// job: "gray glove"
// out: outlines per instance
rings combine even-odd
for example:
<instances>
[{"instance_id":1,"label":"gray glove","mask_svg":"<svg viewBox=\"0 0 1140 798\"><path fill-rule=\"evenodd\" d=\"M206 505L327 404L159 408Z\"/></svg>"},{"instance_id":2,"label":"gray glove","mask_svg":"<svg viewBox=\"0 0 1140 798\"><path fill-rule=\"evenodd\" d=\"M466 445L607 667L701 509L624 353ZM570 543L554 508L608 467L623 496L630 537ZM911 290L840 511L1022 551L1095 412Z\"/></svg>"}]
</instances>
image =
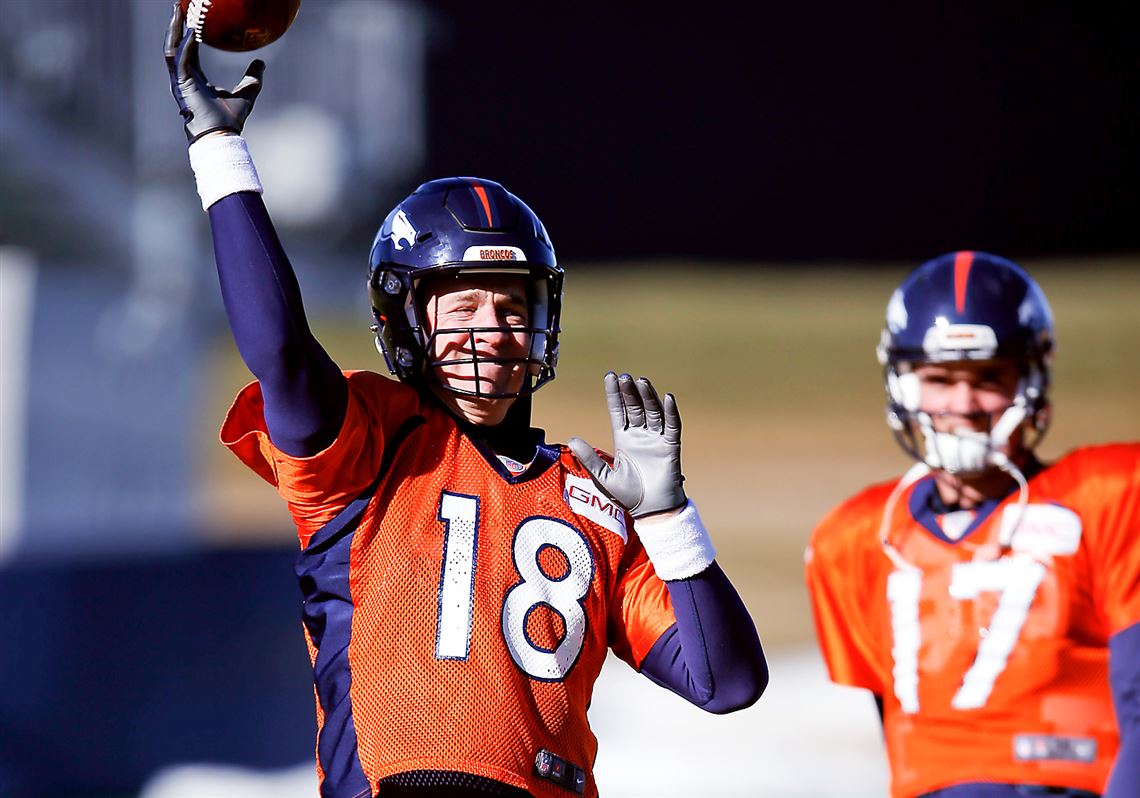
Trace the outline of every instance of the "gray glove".
<instances>
[{"instance_id":1,"label":"gray glove","mask_svg":"<svg viewBox=\"0 0 1140 798\"><path fill-rule=\"evenodd\" d=\"M198 56L198 42L184 24L184 13L176 1L165 43L164 54L170 76L171 90L182 115L188 140L192 143L208 133L225 130L240 133L261 89L264 64L260 59L251 62L242 80L231 90L218 89L209 82L202 71Z\"/></svg>"},{"instance_id":2,"label":"gray glove","mask_svg":"<svg viewBox=\"0 0 1140 798\"><path fill-rule=\"evenodd\" d=\"M608 372L604 378L606 398L614 434L615 459L610 467L587 442L577 437L569 438L568 445L602 491L624 507L636 518L679 508L686 503L680 460L681 421L673 395L666 393L663 404L649 380L643 377L635 381L630 375Z\"/></svg>"}]
</instances>

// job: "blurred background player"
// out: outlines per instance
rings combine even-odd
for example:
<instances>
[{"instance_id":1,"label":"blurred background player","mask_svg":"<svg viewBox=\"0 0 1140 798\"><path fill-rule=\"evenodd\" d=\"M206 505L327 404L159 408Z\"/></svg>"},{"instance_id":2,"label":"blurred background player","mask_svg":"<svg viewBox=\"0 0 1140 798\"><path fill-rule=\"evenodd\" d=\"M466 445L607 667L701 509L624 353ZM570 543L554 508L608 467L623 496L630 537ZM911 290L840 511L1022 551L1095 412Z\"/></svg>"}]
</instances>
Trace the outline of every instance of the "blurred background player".
<instances>
[{"instance_id":1,"label":"blurred background player","mask_svg":"<svg viewBox=\"0 0 1140 798\"><path fill-rule=\"evenodd\" d=\"M260 197L260 185L240 132L260 90L263 65L255 61L233 92L208 84L176 4L165 48L172 89L185 122L199 192L209 213L224 304L239 351L258 381L242 391L223 424L222 441L287 500L303 546L297 562L318 702L318 769L322 795L594 795L595 742L586 715L594 682L609 649L653 680L713 713L750 706L767 685L766 665L753 622L717 562L712 544L681 484L679 414L671 394L661 400L648 380L608 373L603 381L617 449L613 464L577 438L567 447L549 443L530 424L530 393L554 377L563 275L546 231L531 209L497 183L471 177L426 182L388 214L372 245L369 286L378 346L397 382L367 371L342 372L308 330L298 285Z\"/></svg>"},{"instance_id":2,"label":"blurred background player","mask_svg":"<svg viewBox=\"0 0 1140 798\"><path fill-rule=\"evenodd\" d=\"M1080 448L1049 465L1036 460L1032 450L1048 426L1050 366L1054 351L1053 318L1042 290L1018 265L991 254L962 251L941 256L920 266L893 292L878 353L885 367L888 423L906 452L919 462L899 480L871 487L833 510L814 531L805 561L820 645L833 680L873 692L884 726L894 797L970 798L1036 795L1089 796L1104 794L1119 798L1140 793L1140 445L1125 444Z\"/></svg>"}]
</instances>

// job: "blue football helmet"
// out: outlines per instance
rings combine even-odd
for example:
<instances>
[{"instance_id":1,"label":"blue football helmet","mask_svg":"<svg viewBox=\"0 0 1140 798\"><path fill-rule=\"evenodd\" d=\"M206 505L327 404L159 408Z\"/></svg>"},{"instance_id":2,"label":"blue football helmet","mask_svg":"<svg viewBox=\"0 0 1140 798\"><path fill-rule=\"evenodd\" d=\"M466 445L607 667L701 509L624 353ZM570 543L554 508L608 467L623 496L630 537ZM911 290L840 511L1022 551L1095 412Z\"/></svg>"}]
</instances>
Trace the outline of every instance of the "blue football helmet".
<instances>
[{"instance_id":1,"label":"blue football helmet","mask_svg":"<svg viewBox=\"0 0 1140 798\"><path fill-rule=\"evenodd\" d=\"M491 398L528 395L554 378L557 361L559 324L562 300L563 270L558 266L552 244L542 223L527 205L497 182L478 178L456 177L425 182L388 214L374 239L370 256L369 292L374 318L375 342L391 373L403 381L418 385L435 385L458 394ZM520 275L528 278L529 326L511 329L530 335L530 354L525 359L528 377L519 391L500 395L482 391L476 378L473 391L444 385L435 378L431 353L435 335L461 333L473 336L484 328L442 329L427 333L423 288L425 277L474 274ZM450 363L469 363L478 372L479 362L488 362L474 355L469 359ZM503 358L495 362L523 362Z\"/></svg>"},{"instance_id":2,"label":"blue football helmet","mask_svg":"<svg viewBox=\"0 0 1140 798\"><path fill-rule=\"evenodd\" d=\"M932 468L958 473L976 473L1007 464L1011 438L1026 452L1038 443L1047 426L1051 360L1055 347L1052 311L1041 288L1022 268L1007 259L980 252L961 251L942 255L919 266L894 292L887 306L886 321L877 352L884 369L887 398L887 422L903 449ZM1018 364L1021 375L1013 402L986 433L935 432L931 417L920 409L920 382L913 368L920 364L1008 358Z\"/></svg>"}]
</instances>

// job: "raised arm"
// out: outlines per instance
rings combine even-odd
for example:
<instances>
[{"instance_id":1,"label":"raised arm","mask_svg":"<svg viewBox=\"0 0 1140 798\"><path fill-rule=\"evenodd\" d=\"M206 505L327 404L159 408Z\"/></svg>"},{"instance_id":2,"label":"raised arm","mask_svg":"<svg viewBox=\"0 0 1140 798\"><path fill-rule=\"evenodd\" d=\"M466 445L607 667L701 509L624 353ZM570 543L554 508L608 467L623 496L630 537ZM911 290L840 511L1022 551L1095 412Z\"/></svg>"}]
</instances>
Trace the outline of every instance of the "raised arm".
<instances>
[{"instance_id":1,"label":"raised arm","mask_svg":"<svg viewBox=\"0 0 1140 798\"><path fill-rule=\"evenodd\" d=\"M767 664L753 621L732 584L715 561L715 551L694 505L686 498L680 464L680 418L674 397L667 393L662 403L649 380L611 373L604 376L605 391L615 439L615 460L611 468L585 440L570 438L569 446L600 488L631 513L637 533L658 576L667 584L677 621L655 644L640 666L644 675L710 712L723 713L747 707L757 700L768 684Z\"/></svg>"},{"instance_id":2,"label":"raised arm","mask_svg":"<svg viewBox=\"0 0 1140 798\"><path fill-rule=\"evenodd\" d=\"M239 135L260 91L264 65L259 59L251 63L242 81L231 90L218 89L208 82L198 62L198 43L187 31L180 5L175 3L164 51L173 95L179 106L189 144L190 157L204 208L208 209L223 302L238 350L261 386L266 424L272 443L291 456L315 455L335 439L344 417L348 389L342 372L309 331L297 280L262 201L260 182L244 141Z\"/></svg>"}]
</instances>

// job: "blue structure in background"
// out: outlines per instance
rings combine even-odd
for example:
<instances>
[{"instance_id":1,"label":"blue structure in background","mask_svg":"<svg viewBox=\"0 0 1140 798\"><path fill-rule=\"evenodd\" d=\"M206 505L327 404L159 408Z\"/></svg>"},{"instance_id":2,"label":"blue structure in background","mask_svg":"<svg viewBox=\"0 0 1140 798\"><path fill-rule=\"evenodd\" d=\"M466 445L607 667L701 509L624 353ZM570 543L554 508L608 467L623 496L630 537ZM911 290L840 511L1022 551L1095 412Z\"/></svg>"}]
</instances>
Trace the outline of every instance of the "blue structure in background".
<instances>
[{"instance_id":1,"label":"blue structure in background","mask_svg":"<svg viewBox=\"0 0 1140 798\"><path fill-rule=\"evenodd\" d=\"M0 584L4 597L4 641L0 651L0 792L5 798L133 794L161 768L182 763L205 762L263 768L285 768L311 759L315 729L310 666L300 622L301 597L293 571L293 547L209 550L196 523L194 456L212 422L201 417L207 321L198 316L165 317L157 331L132 318L132 296L123 281L77 269L40 269L30 305L22 432L22 511L0 565Z\"/></svg>"},{"instance_id":2,"label":"blue structure in background","mask_svg":"<svg viewBox=\"0 0 1140 798\"><path fill-rule=\"evenodd\" d=\"M214 762L276 769L311 760L315 730L310 664L300 626L300 596L292 570L293 552L257 550L199 553L121 562L58 565L45 562L10 565L0 572L5 608L4 648L0 668L0 794L8 798L43 798L56 795L132 794L160 768L177 763Z\"/></svg>"},{"instance_id":3,"label":"blue structure in background","mask_svg":"<svg viewBox=\"0 0 1140 798\"><path fill-rule=\"evenodd\" d=\"M292 549L214 550L207 541L227 538L225 529L203 535L195 460L220 420L204 418L207 344L223 323L204 217L196 202L182 134L166 83L160 48L170 3L4 0L0 37L0 290L19 312L5 306L1 374L5 389L1 457L0 581L5 607L0 665L0 797L132 795L162 767L199 761L275 770L311 760L315 729L310 667L302 631Z\"/></svg>"},{"instance_id":4,"label":"blue structure in background","mask_svg":"<svg viewBox=\"0 0 1140 798\"><path fill-rule=\"evenodd\" d=\"M194 453L201 449L200 437L207 428L201 415L206 327L187 318L181 323L167 324L134 352L111 340L128 335L137 341L143 333L116 329L129 313L125 286L106 275L41 269L37 279L29 346L24 433L23 521L15 539L16 558L65 562L187 550L200 545L200 530L196 529Z\"/></svg>"}]
</instances>

